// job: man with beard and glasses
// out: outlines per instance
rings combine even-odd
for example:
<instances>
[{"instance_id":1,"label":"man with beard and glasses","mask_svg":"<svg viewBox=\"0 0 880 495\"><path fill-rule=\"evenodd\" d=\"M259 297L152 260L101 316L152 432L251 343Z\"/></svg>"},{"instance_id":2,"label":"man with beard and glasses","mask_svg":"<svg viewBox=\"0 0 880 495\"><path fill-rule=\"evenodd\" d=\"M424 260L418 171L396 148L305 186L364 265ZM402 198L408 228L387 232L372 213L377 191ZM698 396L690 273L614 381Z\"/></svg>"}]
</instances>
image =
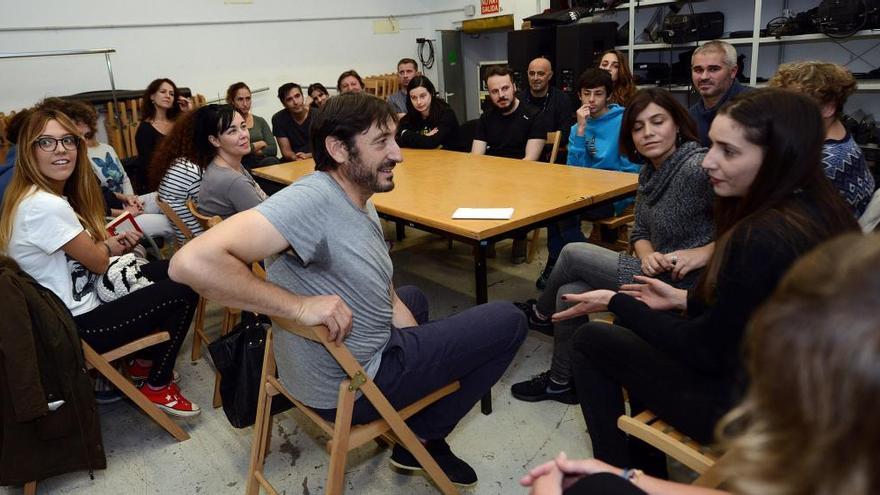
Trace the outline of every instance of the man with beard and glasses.
<instances>
[{"instance_id":1,"label":"man with beard and glasses","mask_svg":"<svg viewBox=\"0 0 880 495\"><path fill-rule=\"evenodd\" d=\"M492 105L491 109L481 115L476 127L471 152L475 154L515 158L535 161L539 159L545 143L549 126L540 110L519 100L516 96L516 88L510 69L505 66L492 66L486 71L485 80Z\"/></svg>"},{"instance_id":2,"label":"man with beard and glasses","mask_svg":"<svg viewBox=\"0 0 880 495\"><path fill-rule=\"evenodd\" d=\"M562 92L550 84L554 74L551 63L547 58L539 57L531 61L527 69L528 87L521 90L516 94L519 101L530 105L541 110L549 127L550 132L558 130L562 132L562 143L568 142L569 134L571 127L575 122L575 115L570 98ZM563 151L557 159L557 163L566 163ZM549 160L549 153L546 149L542 160Z\"/></svg>"},{"instance_id":3,"label":"man with beard and glasses","mask_svg":"<svg viewBox=\"0 0 880 495\"><path fill-rule=\"evenodd\" d=\"M694 88L702 98L688 110L697 124L700 141L705 146L709 146L711 142L708 136L710 126L719 108L726 102L741 92L749 90L749 87L741 85L737 80L738 67L736 50L730 43L719 40L713 40L702 45L695 50L691 58L692 62L692 80Z\"/></svg>"},{"instance_id":4,"label":"man with beard and glasses","mask_svg":"<svg viewBox=\"0 0 880 495\"><path fill-rule=\"evenodd\" d=\"M457 379L462 387L411 418L407 422L454 484L469 486L478 481L473 468L453 454L444 439L473 406L505 372L527 332L524 315L510 302L491 302L430 323L426 298L416 287L395 288L392 280L393 268L377 213L370 199L373 194L393 190L393 170L403 159L395 138L397 116L390 104L367 94L346 94L331 98L313 118L310 137L317 171L291 184L255 208L229 218L187 244L171 260L170 275L220 304L292 319L306 325L327 325L331 339L347 346L395 407L402 407ZM328 420L334 420L339 383L347 376L321 345L288 332L277 332L275 352L279 376L294 396ZM415 457L396 444L390 459L392 466L413 471L422 469ZM380 416L363 396L354 405L353 424L367 423ZM268 267L268 282L251 274L251 263L275 255L280 257Z\"/></svg>"}]
</instances>

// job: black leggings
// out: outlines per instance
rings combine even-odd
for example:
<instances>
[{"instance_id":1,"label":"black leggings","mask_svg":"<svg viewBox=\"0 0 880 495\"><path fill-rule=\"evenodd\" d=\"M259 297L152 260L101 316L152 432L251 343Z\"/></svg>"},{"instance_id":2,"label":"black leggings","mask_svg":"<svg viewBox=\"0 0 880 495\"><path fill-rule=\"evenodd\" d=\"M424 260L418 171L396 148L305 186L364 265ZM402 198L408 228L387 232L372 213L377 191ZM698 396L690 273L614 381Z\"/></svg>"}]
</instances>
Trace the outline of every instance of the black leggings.
<instances>
[{"instance_id":1,"label":"black leggings","mask_svg":"<svg viewBox=\"0 0 880 495\"><path fill-rule=\"evenodd\" d=\"M576 332L572 340L572 371L578 397L591 439L594 457L614 465L624 467L639 467L653 475L664 476L665 457L657 455L657 451L635 438L629 439L616 425L618 417L624 413L622 387L628 390L632 415L648 409L684 434L702 443L711 443L715 422L733 406L731 387L725 380L702 373L684 364L668 354L654 347L627 328L598 322L583 325Z\"/></svg>"},{"instance_id":2,"label":"black leggings","mask_svg":"<svg viewBox=\"0 0 880 495\"><path fill-rule=\"evenodd\" d=\"M190 326L199 296L187 286L174 282L168 278L168 261L155 261L142 266L142 273L154 283L116 300L103 304L84 314L74 317L81 337L100 354L160 330L169 331L170 340L153 346L145 350L154 363L146 383L153 386L164 386L171 382L175 360Z\"/></svg>"}]
</instances>

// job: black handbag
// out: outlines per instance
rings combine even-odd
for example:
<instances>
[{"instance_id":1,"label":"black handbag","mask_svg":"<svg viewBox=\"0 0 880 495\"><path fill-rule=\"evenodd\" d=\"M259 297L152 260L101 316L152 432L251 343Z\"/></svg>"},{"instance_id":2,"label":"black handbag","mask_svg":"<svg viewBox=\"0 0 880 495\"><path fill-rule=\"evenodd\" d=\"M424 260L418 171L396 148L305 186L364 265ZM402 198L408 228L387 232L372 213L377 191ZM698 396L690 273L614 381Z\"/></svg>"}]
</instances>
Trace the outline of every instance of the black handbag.
<instances>
[{"instance_id":1,"label":"black handbag","mask_svg":"<svg viewBox=\"0 0 880 495\"><path fill-rule=\"evenodd\" d=\"M266 330L269 320L266 316L242 311L241 320L228 334L217 339L207 346L217 370L221 375L220 392L223 409L231 425L237 428L243 428L254 424L256 415L266 336ZM272 405L272 414L283 412L293 406L282 394L273 398Z\"/></svg>"}]
</instances>

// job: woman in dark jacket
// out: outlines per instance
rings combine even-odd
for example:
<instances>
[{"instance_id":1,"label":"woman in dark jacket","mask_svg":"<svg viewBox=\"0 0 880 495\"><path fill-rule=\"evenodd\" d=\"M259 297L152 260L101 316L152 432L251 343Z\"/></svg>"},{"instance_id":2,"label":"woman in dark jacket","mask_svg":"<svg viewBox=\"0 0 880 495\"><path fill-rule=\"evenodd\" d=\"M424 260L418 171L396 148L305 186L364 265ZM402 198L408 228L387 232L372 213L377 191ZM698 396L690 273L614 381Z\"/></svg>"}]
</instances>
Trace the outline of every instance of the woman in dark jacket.
<instances>
[{"instance_id":1,"label":"woman in dark jacket","mask_svg":"<svg viewBox=\"0 0 880 495\"><path fill-rule=\"evenodd\" d=\"M630 467L652 457L639 440L629 438L616 427L617 418L624 413L623 389L628 390L632 415L647 408L686 435L702 443L711 441L714 424L742 397L744 382L740 347L746 324L754 311L771 294L783 274L798 257L827 239L858 228L846 204L824 175L821 161L824 131L818 108L808 97L783 90L765 89L740 95L720 109L709 132L713 145L703 162L716 196L716 247L694 290L677 289L655 278L637 277L642 284L624 285L621 291L599 290L563 296L576 305L553 316L555 321L600 311L612 311L617 317L615 324L589 323L578 329L572 341L571 361L575 386L591 438L595 457L612 464ZM663 476L666 459L652 456L662 463L641 466Z\"/></svg>"},{"instance_id":2,"label":"woman in dark jacket","mask_svg":"<svg viewBox=\"0 0 880 495\"><path fill-rule=\"evenodd\" d=\"M457 141L458 129L458 122L454 110L443 100L436 97L436 91L432 82L426 76L416 76L410 82L407 87L408 98L406 104L408 110L398 125L397 138L398 143L401 147L427 149L434 149L440 147L447 149L453 149Z\"/></svg>"}]
</instances>

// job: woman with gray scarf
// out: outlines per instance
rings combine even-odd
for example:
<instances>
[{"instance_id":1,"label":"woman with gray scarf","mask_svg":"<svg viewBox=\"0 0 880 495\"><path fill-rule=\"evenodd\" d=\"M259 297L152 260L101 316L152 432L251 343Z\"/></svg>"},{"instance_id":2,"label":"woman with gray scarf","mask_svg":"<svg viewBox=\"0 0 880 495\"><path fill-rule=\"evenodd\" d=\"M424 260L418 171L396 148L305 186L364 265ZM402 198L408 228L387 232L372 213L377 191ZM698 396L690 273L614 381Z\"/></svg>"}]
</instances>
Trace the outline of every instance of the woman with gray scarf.
<instances>
[{"instance_id":1,"label":"woman with gray scarf","mask_svg":"<svg viewBox=\"0 0 880 495\"><path fill-rule=\"evenodd\" d=\"M595 289L618 289L620 285L630 283L636 275L656 277L679 288L689 288L695 284L698 272L706 263L713 251L712 203L714 196L709 180L701 165L707 150L699 144L696 128L687 111L665 90L653 88L639 91L631 101L623 117L620 140L621 153L634 162L644 164L640 173L635 208L635 224L630 237L634 255L619 253L588 243L572 243L565 246L548 280L546 289L538 299L518 304L527 314L530 328L554 335L554 351L550 370L512 386L512 396L525 401L556 400L570 405L578 402L570 382L570 340L576 329L587 321L586 317L550 323L550 315L571 305L563 300L562 294L576 294Z\"/></svg>"}]
</instances>

